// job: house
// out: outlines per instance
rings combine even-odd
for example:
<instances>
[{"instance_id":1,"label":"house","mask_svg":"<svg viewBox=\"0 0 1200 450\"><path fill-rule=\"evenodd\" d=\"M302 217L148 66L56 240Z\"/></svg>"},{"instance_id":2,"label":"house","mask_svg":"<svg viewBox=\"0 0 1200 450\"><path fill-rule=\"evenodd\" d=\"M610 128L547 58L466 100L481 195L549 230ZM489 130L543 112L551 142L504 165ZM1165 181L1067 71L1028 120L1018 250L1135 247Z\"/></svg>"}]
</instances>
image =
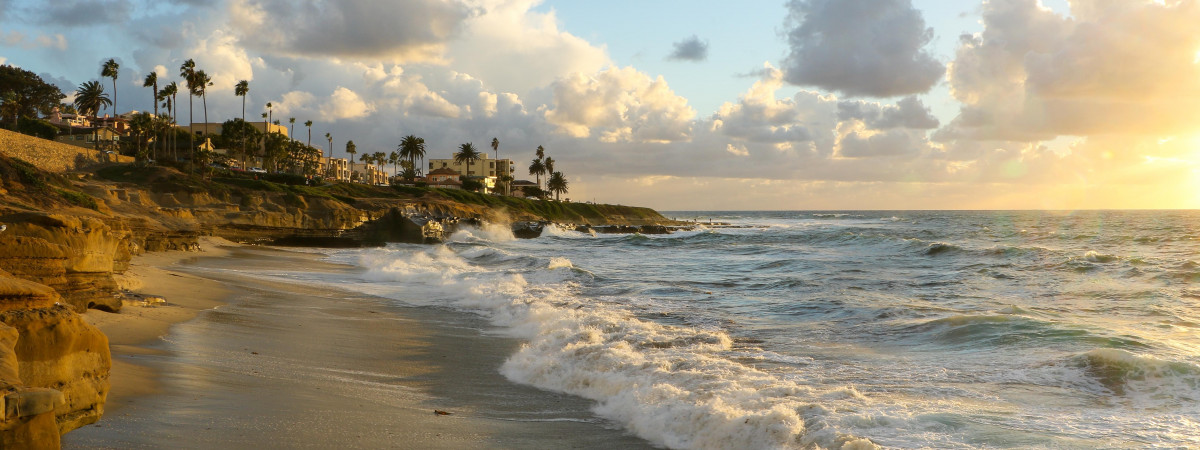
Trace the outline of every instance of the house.
<instances>
[{"instance_id":1,"label":"house","mask_svg":"<svg viewBox=\"0 0 1200 450\"><path fill-rule=\"evenodd\" d=\"M533 193L534 193L532 188L538 188L538 184L528 180L515 180L511 182L511 196L522 197L529 197Z\"/></svg>"},{"instance_id":2,"label":"house","mask_svg":"<svg viewBox=\"0 0 1200 450\"><path fill-rule=\"evenodd\" d=\"M387 184L388 175L383 169L372 164L360 164L353 167L353 179L361 183L372 185L383 185Z\"/></svg>"},{"instance_id":3,"label":"house","mask_svg":"<svg viewBox=\"0 0 1200 450\"><path fill-rule=\"evenodd\" d=\"M455 171L463 177L498 177L504 175L512 175L515 171L515 165L512 160L506 159L489 159L487 153L481 153L481 158L471 163L469 171L466 164L459 164L453 159L430 159L428 162L430 171L443 168L451 169Z\"/></svg>"},{"instance_id":4,"label":"house","mask_svg":"<svg viewBox=\"0 0 1200 450\"><path fill-rule=\"evenodd\" d=\"M322 157L319 172L325 174L326 178L337 181L350 182L350 172L347 158L338 158Z\"/></svg>"},{"instance_id":5,"label":"house","mask_svg":"<svg viewBox=\"0 0 1200 450\"><path fill-rule=\"evenodd\" d=\"M430 187L437 187L457 189L461 189L462 185L459 173L453 169L447 168L439 168L431 171L427 176L427 185Z\"/></svg>"},{"instance_id":6,"label":"house","mask_svg":"<svg viewBox=\"0 0 1200 450\"><path fill-rule=\"evenodd\" d=\"M181 125L177 125L177 128L189 131L197 136L203 136L207 130L208 134L221 135L224 123L193 123L189 126ZM265 122L253 122L247 121L248 124L264 134L269 133L283 134L286 138L288 135L288 128L284 126Z\"/></svg>"}]
</instances>

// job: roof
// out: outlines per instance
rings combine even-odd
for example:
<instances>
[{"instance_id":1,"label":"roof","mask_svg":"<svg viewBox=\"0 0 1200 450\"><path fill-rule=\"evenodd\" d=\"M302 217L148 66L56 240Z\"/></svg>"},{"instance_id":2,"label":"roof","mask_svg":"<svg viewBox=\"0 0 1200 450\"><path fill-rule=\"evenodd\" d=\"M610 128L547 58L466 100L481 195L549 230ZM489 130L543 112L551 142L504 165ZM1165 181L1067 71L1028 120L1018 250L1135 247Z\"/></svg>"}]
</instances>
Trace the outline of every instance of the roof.
<instances>
[{"instance_id":1,"label":"roof","mask_svg":"<svg viewBox=\"0 0 1200 450\"><path fill-rule=\"evenodd\" d=\"M528 186L537 186L537 184L531 181L525 180L516 180L512 182L511 181L511 186L517 187Z\"/></svg>"}]
</instances>

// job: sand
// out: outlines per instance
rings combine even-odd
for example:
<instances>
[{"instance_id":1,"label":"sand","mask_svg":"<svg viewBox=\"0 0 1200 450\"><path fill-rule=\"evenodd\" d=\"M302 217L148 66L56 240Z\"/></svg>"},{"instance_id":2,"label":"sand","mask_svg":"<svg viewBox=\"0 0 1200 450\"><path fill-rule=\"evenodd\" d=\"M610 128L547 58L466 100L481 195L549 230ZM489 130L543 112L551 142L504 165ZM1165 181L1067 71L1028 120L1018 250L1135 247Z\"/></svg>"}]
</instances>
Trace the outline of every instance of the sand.
<instances>
[{"instance_id":1,"label":"sand","mask_svg":"<svg viewBox=\"0 0 1200 450\"><path fill-rule=\"evenodd\" d=\"M386 300L345 291L247 275L257 267L286 272L291 268L349 275L360 269L321 262L321 255L233 244L209 238L202 243L202 252L171 252L137 257L125 285L137 292L166 297L166 306L126 306L120 314L91 311L85 316L109 335L114 357L113 384L103 420L64 435L63 448L649 448L647 443L592 415L591 401L511 383L498 374L498 366L522 343L493 333L482 319L446 309L405 307Z\"/></svg>"}]
</instances>

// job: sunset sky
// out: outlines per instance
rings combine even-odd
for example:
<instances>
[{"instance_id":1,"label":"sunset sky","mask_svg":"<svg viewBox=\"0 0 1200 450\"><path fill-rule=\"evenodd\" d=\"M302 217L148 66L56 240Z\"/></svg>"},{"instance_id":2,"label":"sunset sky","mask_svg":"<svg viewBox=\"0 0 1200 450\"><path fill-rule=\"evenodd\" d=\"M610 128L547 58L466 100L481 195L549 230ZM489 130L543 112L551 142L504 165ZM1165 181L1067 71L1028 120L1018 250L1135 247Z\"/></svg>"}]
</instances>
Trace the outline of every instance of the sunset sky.
<instances>
[{"instance_id":1,"label":"sunset sky","mask_svg":"<svg viewBox=\"0 0 1200 450\"><path fill-rule=\"evenodd\" d=\"M313 145L326 148L324 133L333 133L336 156L352 138L360 152L393 151L404 134L425 137L429 158L446 158L465 141L489 151L491 138L499 138L501 154L526 167L540 144L569 178L571 199L651 206L662 210L1200 208L1200 2L1189 0L991 0L982 2L931 0L654 1L482 0L0 0L0 62L32 70L70 95L81 82L98 80L102 61L114 57L121 65L116 99L119 110L152 110L150 90L140 85L148 72L177 82L180 63L191 58L214 79L208 100L210 121L239 117L242 101L232 93L237 80L250 80L247 117L256 119L272 101L275 119L297 118L296 138L308 139L302 122L312 120Z\"/></svg>"}]
</instances>

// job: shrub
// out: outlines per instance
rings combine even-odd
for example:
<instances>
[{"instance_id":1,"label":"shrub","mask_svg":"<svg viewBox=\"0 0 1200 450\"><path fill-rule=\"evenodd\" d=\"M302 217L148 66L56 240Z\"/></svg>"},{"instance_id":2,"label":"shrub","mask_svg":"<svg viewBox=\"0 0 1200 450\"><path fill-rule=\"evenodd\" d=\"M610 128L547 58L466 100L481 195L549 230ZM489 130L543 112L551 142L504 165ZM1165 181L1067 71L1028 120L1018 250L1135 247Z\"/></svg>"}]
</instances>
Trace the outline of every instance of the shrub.
<instances>
[{"instance_id":1,"label":"shrub","mask_svg":"<svg viewBox=\"0 0 1200 450\"><path fill-rule=\"evenodd\" d=\"M49 140L54 140L58 134L58 128L53 125L49 122L45 120L22 117L17 122L17 131L23 134L37 137Z\"/></svg>"}]
</instances>

